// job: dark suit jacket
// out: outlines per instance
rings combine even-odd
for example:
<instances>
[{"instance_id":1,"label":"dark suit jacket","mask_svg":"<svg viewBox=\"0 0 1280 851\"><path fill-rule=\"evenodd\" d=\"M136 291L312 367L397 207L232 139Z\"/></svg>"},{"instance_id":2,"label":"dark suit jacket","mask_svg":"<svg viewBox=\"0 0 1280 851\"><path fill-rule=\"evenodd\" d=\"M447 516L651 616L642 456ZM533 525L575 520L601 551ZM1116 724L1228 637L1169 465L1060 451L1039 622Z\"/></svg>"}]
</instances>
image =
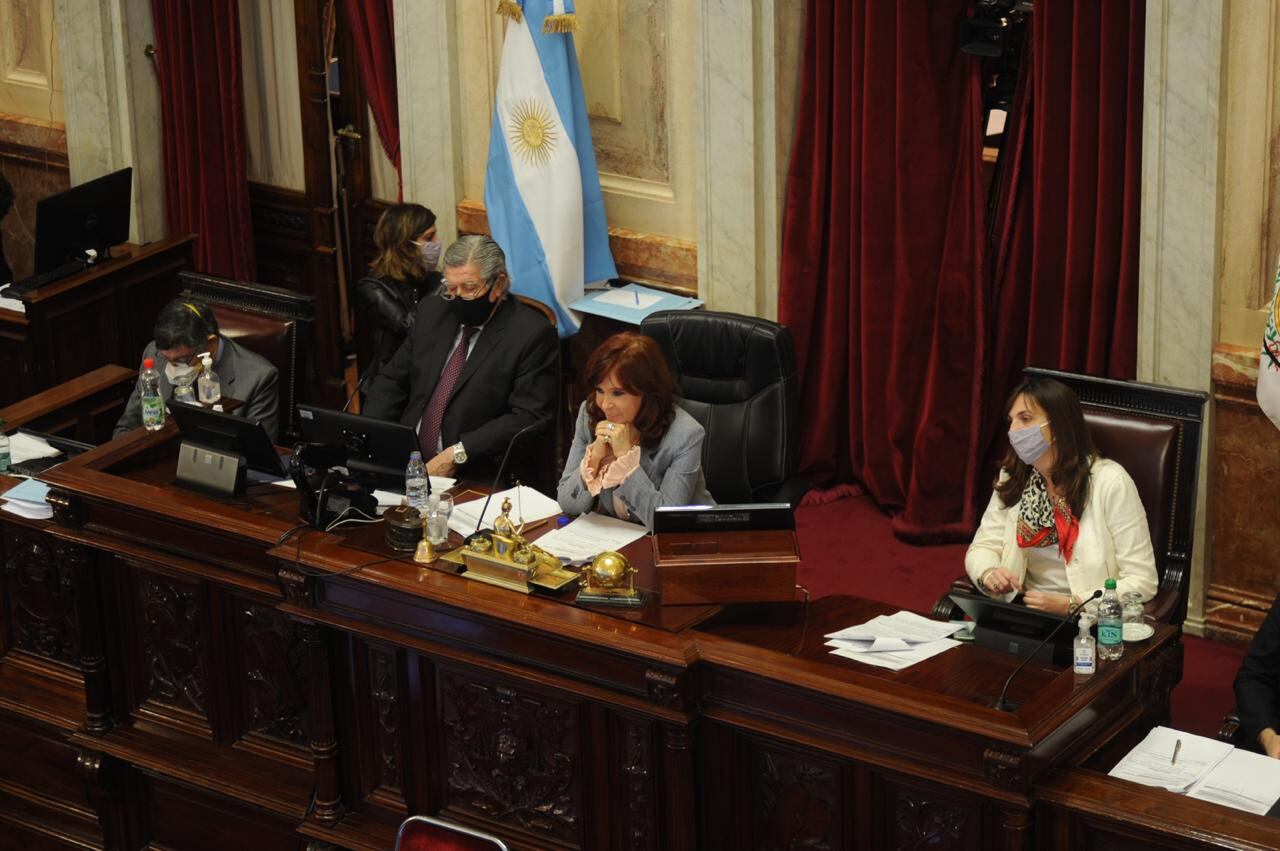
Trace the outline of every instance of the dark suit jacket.
<instances>
[{"instance_id":1,"label":"dark suit jacket","mask_svg":"<svg viewBox=\"0 0 1280 851\"><path fill-rule=\"evenodd\" d=\"M244 402L232 413L259 420L273 441L278 438L279 406L278 370L266 359L225 337L219 337L221 352L214 368L218 375L223 396ZM139 391L136 384L124 412L114 429L113 438L141 426L141 407ZM142 360L154 357L156 369L160 374L160 393L166 402L172 398L172 386L164 373L164 360L156 354L156 344L152 340L145 349Z\"/></svg>"},{"instance_id":2,"label":"dark suit jacket","mask_svg":"<svg viewBox=\"0 0 1280 851\"><path fill-rule=\"evenodd\" d=\"M1234 681L1234 688L1242 731L1248 746L1255 750L1261 750L1257 738L1260 732L1269 727L1280 732L1280 596L1278 596L1253 640Z\"/></svg>"},{"instance_id":3,"label":"dark suit jacket","mask_svg":"<svg viewBox=\"0 0 1280 851\"><path fill-rule=\"evenodd\" d=\"M445 447L462 441L470 458L458 475L471 478L492 473L511 438L523 427L536 423L546 429L552 421L557 397L559 341L556 331L540 313L508 295L485 326L468 357L442 421L442 442ZM364 415L417 427L446 361L460 326L447 302L437 297L424 297L419 304L414 325L396 355L370 383L362 411Z\"/></svg>"}]
</instances>

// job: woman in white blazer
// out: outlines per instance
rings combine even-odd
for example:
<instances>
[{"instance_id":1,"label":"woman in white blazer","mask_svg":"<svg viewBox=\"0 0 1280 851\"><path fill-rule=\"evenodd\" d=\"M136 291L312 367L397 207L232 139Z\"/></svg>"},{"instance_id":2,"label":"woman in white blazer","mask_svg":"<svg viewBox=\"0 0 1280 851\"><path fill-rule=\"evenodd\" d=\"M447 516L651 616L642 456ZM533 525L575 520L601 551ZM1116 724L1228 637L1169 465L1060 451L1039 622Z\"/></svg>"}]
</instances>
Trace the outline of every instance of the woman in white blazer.
<instances>
[{"instance_id":1,"label":"woman in white blazer","mask_svg":"<svg viewBox=\"0 0 1280 851\"><path fill-rule=\"evenodd\" d=\"M659 346L650 338L632 331L612 335L593 352L583 370L589 392L578 413L574 439L558 488L558 502L565 513L577 515L593 510L653 528L654 509L663 506L715 504L706 486L701 464L705 429L675 403L676 385Z\"/></svg>"},{"instance_id":2,"label":"woman in white blazer","mask_svg":"<svg viewBox=\"0 0 1280 851\"><path fill-rule=\"evenodd\" d=\"M1008 405L1010 446L992 496L965 559L966 571L976 586L987 595L1009 600L1021 593L1027 606L1063 615L1103 586L1107 577L1116 579L1118 593L1138 592L1145 602L1156 594L1158 581L1147 519L1135 485L1123 466L1098 456L1075 394L1061 382L1048 379L1027 379L1012 393Z\"/></svg>"}]
</instances>

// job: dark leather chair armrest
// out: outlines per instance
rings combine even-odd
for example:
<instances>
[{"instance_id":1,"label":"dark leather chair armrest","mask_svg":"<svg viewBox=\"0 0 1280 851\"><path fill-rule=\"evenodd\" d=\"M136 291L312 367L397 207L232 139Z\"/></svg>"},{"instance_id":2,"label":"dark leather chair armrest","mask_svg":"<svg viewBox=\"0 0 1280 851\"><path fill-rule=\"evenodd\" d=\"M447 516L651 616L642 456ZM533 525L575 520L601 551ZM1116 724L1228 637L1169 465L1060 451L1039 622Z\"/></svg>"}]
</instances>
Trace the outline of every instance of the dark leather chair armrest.
<instances>
[{"instance_id":1,"label":"dark leather chair armrest","mask_svg":"<svg viewBox=\"0 0 1280 851\"><path fill-rule=\"evenodd\" d=\"M959 619L964 615L961 609L951 600L949 595L954 592L971 594L978 592L966 573L962 574L951 583L947 591L935 602L932 612L934 619L949 620Z\"/></svg>"},{"instance_id":2,"label":"dark leather chair armrest","mask_svg":"<svg viewBox=\"0 0 1280 851\"><path fill-rule=\"evenodd\" d=\"M1224 742L1230 743L1238 747L1246 747L1242 739L1243 734L1236 708L1234 707L1225 715L1217 735L1217 739Z\"/></svg>"},{"instance_id":3,"label":"dark leather chair armrest","mask_svg":"<svg viewBox=\"0 0 1280 851\"><path fill-rule=\"evenodd\" d=\"M760 499L761 502L789 503L793 508L799 507L804 496L812 487L811 483L804 479L794 478L785 481L766 499Z\"/></svg>"},{"instance_id":4,"label":"dark leather chair armrest","mask_svg":"<svg viewBox=\"0 0 1280 851\"><path fill-rule=\"evenodd\" d=\"M1153 598L1144 605L1145 613L1159 623L1171 623L1179 601L1179 592L1175 589L1161 588Z\"/></svg>"}]
</instances>

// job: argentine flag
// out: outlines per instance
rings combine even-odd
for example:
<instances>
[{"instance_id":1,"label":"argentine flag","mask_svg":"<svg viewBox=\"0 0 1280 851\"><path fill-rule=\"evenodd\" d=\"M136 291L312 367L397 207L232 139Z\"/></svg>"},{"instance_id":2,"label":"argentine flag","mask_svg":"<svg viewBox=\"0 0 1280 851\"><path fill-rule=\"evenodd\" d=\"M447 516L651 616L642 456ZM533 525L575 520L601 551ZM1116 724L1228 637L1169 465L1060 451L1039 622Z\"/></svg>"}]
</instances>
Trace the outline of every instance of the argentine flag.
<instances>
[{"instance_id":1,"label":"argentine flag","mask_svg":"<svg viewBox=\"0 0 1280 851\"><path fill-rule=\"evenodd\" d=\"M567 306L583 295L584 283L616 278L616 268L610 251L602 195L571 29L574 21L572 0L502 0L498 12L508 18L492 122L484 197L491 234L505 252L513 291L545 302L556 311L561 337L577 332L580 320Z\"/></svg>"}]
</instances>

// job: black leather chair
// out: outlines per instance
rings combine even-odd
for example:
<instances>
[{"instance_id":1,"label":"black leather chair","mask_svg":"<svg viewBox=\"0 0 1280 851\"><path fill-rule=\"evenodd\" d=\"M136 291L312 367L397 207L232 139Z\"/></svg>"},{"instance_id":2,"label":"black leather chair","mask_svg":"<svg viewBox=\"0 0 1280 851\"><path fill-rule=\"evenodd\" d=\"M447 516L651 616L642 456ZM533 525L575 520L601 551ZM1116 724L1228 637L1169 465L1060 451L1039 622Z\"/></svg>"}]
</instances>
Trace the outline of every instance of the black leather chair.
<instances>
[{"instance_id":1,"label":"black leather chair","mask_svg":"<svg viewBox=\"0 0 1280 851\"><path fill-rule=\"evenodd\" d=\"M1107 379L1037 368L1026 368L1025 376L1053 378L1069 386L1080 400L1088 426L1100 453L1124 467L1135 483L1147 515L1159 580L1157 596L1147 603L1147 613L1160 622L1179 624L1185 619L1190 576L1199 454L1205 393L1155 385ZM935 604L934 616L946 618L958 613L946 593ZM966 574L957 580L950 590L975 591Z\"/></svg>"},{"instance_id":2,"label":"black leather chair","mask_svg":"<svg viewBox=\"0 0 1280 851\"><path fill-rule=\"evenodd\" d=\"M310 357L311 329L315 312L315 297L260 283L239 281L183 271L179 276L183 294L206 302L212 307L218 321L220 333L270 361L280 372L280 443L287 446L297 431L296 403L307 401L307 388L312 369Z\"/></svg>"},{"instance_id":3,"label":"black leather chair","mask_svg":"<svg viewBox=\"0 0 1280 851\"><path fill-rule=\"evenodd\" d=\"M796 361L789 329L772 321L728 313L697 310L656 312L642 321L641 330L659 344L678 382L681 406L706 428L702 464L712 497L721 503L788 502L796 506L809 486L794 476L799 436Z\"/></svg>"}]
</instances>

